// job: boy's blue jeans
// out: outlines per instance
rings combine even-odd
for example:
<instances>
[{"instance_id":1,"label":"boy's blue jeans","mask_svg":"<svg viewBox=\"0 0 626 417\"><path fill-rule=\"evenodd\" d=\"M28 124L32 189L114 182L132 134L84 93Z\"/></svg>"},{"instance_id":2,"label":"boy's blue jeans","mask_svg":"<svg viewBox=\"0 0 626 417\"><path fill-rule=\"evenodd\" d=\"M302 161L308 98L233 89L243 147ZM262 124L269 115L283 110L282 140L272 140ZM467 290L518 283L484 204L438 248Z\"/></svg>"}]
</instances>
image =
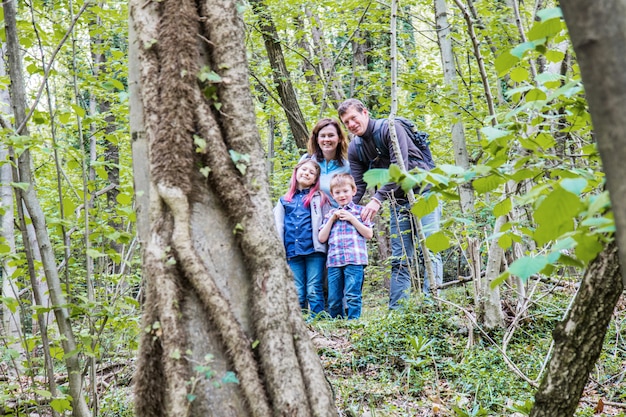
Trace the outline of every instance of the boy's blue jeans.
<instances>
[{"instance_id":1,"label":"boy's blue jeans","mask_svg":"<svg viewBox=\"0 0 626 417\"><path fill-rule=\"evenodd\" d=\"M314 314L318 314L324 310L323 278L326 260L326 253L317 252L309 255L296 256L287 260L288 264L293 272L300 305L303 310L307 308L307 304L310 311Z\"/></svg>"},{"instance_id":2,"label":"boy's blue jeans","mask_svg":"<svg viewBox=\"0 0 626 417\"><path fill-rule=\"evenodd\" d=\"M392 258L389 309L395 309L399 308L402 300L408 299L411 287L411 270L416 270L418 265L415 255L417 238L409 203L400 204L392 201L391 208L391 219L390 223ZM440 230L441 207L439 205L434 211L421 218L422 227L426 237ZM434 254L429 251L437 287L441 286L443 279L443 265L440 253ZM423 290L425 295L429 295L431 291L430 278L425 272L423 283Z\"/></svg>"},{"instance_id":3,"label":"boy's blue jeans","mask_svg":"<svg viewBox=\"0 0 626 417\"><path fill-rule=\"evenodd\" d=\"M344 317L343 305L342 301L345 295L347 305L347 319L357 319L361 316L362 300L362 290L364 275L364 265L347 265L340 267L328 267L328 312L331 317Z\"/></svg>"}]
</instances>

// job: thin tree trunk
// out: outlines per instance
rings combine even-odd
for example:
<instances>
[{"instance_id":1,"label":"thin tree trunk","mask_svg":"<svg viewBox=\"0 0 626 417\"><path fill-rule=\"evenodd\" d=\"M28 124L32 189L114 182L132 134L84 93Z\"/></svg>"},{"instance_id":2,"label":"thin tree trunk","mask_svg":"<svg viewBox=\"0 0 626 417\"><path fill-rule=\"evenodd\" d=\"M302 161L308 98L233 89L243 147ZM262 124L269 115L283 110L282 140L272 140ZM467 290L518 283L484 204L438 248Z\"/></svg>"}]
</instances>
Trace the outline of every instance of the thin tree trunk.
<instances>
[{"instance_id":1,"label":"thin tree trunk","mask_svg":"<svg viewBox=\"0 0 626 417\"><path fill-rule=\"evenodd\" d=\"M31 217L42 257L42 261L57 323L62 339L61 343L65 354L65 363L69 378L69 392L72 398L73 416L78 417L87 417L91 415L83 395L81 371L76 344L70 321L65 298L61 286L56 266L55 256L48 234L44 215L35 192L31 169L30 153L28 149L21 153L17 161L20 182L28 184L28 188L20 193ZM26 108L26 93L23 78L22 66L17 31L15 2L7 1L3 3L7 44L7 51L9 58L9 73L11 81L11 96L16 124L25 128L15 133L22 135L28 135L25 122Z\"/></svg>"},{"instance_id":2,"label":"thin tree trunk","mask_svg":"<svg viewBox=\"0 0 626 417\"><path fill-rule=\"evenodd\" d=\"M303 115L297 100L297 96L290 79L290 75L286 65L277 31L272 18L262 0L251 0L250 3L254 12L258 17L260 26L266 49L273 72L274 80L276 84L282 107L285 112L291 131L297 146L302 149L306 149L307 145L309 132Z\"/></svg>"},{"instance_id":3,"label":"thin tree trunk","mask_svg":"<svg viewBox=\"0 0 626 417\"><path fill-rule=\"evenodd\" d=\"M502 249L498 244L497 239L493 238L489 246L488 257L485 277L481 280L479 300L479 304L477 305L478 319L487 329L504 328L504 318L502 310L499 287L491 288L491 284L500 274L500 269L504 254ZM498 235L507 218L506 216L499 216L496 220L493 232L494 237Z\"/></svg>"},{"instance_id":4,"label":"thin tree trunk","mask_svg":"<svg viewBox=\"0 0 626 417\"><path fill-rule=\"evenodd\" d=\"M553 332L554 348L543 380L535 396L535 404L530 414L531 417L566 417L573 416L590 373L593 369L602 349L604 338L615 308L624 288L621 277L622 272L620 267L616 242L612 242L589 264L569 312L563 321L558 324Z\"/></svg>"},{"instance_id":5,"label":"thin tree trunk","mask_svg":"<svg viewBox=\"0 0 626 417\"><path fill-rule=\"evenodd\" d=\"M458 97L459 92L457 82L456 70L454 62L454 54L451 39L451 29L447 17L447 4L446 0L435 0L434 4L436 23L437 35L440 47L444 80L449 96L453 98ZM451 120L451 135L454 152L455 164L467 170L470 166L469 157L467 149L464 127L460 113L456 110L451 110L448 119ZM471 183L465 183L459 186L459 191L461 211L465 214L473 213L475 197Z\"/></svg>"}]
</instances>

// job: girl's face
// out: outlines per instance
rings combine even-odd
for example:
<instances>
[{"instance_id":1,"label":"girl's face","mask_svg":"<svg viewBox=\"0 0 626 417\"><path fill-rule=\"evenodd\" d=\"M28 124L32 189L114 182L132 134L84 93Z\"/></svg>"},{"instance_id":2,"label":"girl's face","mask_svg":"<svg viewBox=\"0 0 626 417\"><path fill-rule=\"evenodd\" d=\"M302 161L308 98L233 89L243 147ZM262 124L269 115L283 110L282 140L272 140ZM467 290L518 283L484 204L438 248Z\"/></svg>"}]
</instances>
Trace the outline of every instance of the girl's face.
<instances>
[{"instance_id":1,"label":"girl's face","mask_svg":"<svg viewBox=\"0 0 626 417\"><path fill-rule=\"evenodd\" d=\"M317 138L317 142L324 155L334 155L338 146L339 138L336 128L331 123L323 128L318 132Z\"/></svg>"},{"instance_id":2,"label":"girl's face","mask_svg":"<svg viewBox=\"0 0 626 417\"><path fill-rule=\"evenodd\" d=\"M299 190L306 189L312 187L315 183L317 181L318 175L317 167L312 163L305 163L296 170L296 179L297 185Z\"/></svg>"}]
</instances>

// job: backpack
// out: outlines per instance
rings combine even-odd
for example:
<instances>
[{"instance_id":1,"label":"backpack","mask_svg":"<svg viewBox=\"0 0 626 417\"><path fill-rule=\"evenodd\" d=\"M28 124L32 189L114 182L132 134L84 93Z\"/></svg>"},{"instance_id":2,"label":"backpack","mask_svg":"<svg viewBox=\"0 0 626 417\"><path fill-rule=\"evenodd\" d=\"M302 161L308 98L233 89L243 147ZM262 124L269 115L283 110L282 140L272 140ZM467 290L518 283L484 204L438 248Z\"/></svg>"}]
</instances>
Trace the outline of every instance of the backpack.
<instances>
[{"instance_id":1,"label":"backpack","mask_svg":"<svg viewBox=\"0 0 626 417\"><path fill-rule=\"evenodd\" d=\"M435 163L430 149L428 140L429 134L423 131L419 131L415 123L410 120L403 117L397 117L393 120L397 122L396 126L400 126L405 130L409 137L422 155L424 163L431 169L435 168ZM373 132L374 144L378 155L389 159L389 151L387 146L385 146L381 137L381 128L385 118L376 120ZM358 136L354 139L359 159L362 163L367 161L361 137Z\"/></svg>"}]
</instances>

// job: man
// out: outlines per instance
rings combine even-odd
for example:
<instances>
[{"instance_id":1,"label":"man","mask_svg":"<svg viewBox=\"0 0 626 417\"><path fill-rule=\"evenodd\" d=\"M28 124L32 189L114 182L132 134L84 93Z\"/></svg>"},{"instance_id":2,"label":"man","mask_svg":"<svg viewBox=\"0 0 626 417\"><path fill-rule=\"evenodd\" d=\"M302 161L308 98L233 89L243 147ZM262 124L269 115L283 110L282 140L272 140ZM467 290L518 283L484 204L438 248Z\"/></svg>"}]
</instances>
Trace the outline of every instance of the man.
<instances>
[{"instance_id":1,"label":"man","mask_svg":"<svg viewBox=\"0 0 626 417\"><path fill-rule=\"evenodd\" d=\"M379 210L384 200L391 200L391 220L390 225L392 252L392 264L389 309L398 309L402 301L408 299L411 286L410 267L416 265L414 253L416 241L414 234L415 230L408 200L401 188L396 183L389 183L378 189L362 213L363 221L370 221ZM368 110L362 102L356 99L347 99L338 108L339 117L350 133L361 138L361 150L357 149L356 140L352 140L348 149L348 157L351 172L357 185L357 192L353 200L357 205L365 193L367 185L363 178L364 173L371 168L388 168L392 164L397 164L397 158L393 149L387 122L370 118ZM427 165L422 154L409 137L405 130L399 126L396 131L402 157L407 171L417 167L427 169ZM438 206L434 211L423 217L421 222L426 237L438 230L442 210ZM438 288L442 284L443 269L441 255L429 253ZM375 130L379 130L383 145L388 149L384 152L378 152L374 139ZM430 295L430 277L425 275L423 289L425 294ZM427 192L427 188L423 190L415 189L416 192Z\"/></svg>"}]
</instances>

